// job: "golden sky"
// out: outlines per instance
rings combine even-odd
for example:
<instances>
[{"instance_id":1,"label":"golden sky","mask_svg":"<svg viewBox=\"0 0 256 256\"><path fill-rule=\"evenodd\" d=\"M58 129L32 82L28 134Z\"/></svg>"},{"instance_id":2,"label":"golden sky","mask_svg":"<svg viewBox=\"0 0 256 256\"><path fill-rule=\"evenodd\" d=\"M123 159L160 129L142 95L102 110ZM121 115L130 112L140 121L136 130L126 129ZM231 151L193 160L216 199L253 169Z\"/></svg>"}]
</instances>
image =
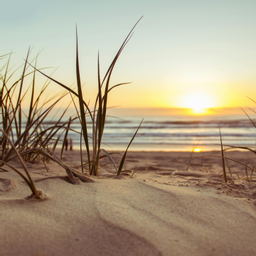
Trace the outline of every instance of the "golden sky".
<instances>
[{"instance_id":1,"label":"golden sky","mask_svg":"<svg viewBox=\"0 0 256 256\"><path fill-rule=\"evenodd\" d=\"M38 67L50 67L45 73L51 74L55 67L59 69L52 76L68 86L75 84L75 27L77 23L79 36L79 52L84 93L87 101L94 101L97 85L97 54L100 53L101 72L103 76L119 47L134 24L143 14L144 16L136 28L132 37L121 56L113 73L112 85L122 82L133 82L113 91L110 97L110 106L120 105L124 108L160 109L177 108L191 108L191 114L211 113L204 109L213 108L238 108L238 106L254 106L253 102L249 100L246 96L256 99L256 28L256 1L252 0L218 0L214 1L202 0L163 0L147 1L143 0L117 1L76 1L17 1L2 3L2 8L7 10L12 9L12 16L7 12L2 13L0 18L1 28L1 49L0 56L13 51L12 60L12 70L23 64L29 45L33 47L31 58L43 49L38 61ZM39 74L37 78L39 88L43 84L44 78ZM59 90L57 85L52 84L50 94ZM0 61L2 67L6 59Z\"/></svg>"}]
</instances>

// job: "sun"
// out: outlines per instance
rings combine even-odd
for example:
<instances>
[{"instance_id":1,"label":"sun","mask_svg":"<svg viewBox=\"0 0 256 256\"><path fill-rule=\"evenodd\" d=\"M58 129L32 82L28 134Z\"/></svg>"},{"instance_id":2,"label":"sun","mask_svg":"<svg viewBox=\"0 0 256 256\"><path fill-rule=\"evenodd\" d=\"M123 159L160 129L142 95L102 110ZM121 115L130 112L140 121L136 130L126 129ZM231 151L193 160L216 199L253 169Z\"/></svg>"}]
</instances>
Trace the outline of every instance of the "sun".
<instances>
[{"instance_id":1,"label":"sun","mask_svg":"<svg viewBox=\"0 0 256 256\"><path fill-rule=\"evenodd\" d=\"M207 114L209 108L211 108L213 104L211 97L209 95L201 93L193 93L195 94L190 94L184 97L183 102L183 107L188 108L191 110L191 113L196 114Z\"/></svg>"}]
</instances>

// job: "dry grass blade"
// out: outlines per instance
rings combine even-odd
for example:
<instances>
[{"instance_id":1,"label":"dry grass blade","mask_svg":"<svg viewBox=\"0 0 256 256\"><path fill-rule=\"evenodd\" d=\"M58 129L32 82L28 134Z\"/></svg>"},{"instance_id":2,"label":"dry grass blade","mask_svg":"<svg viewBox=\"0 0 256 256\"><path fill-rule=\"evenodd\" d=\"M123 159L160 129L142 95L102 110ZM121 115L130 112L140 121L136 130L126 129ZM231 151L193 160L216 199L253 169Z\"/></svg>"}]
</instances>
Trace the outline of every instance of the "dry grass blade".
<instances>
[{"instance_id":1,"label":"dry grass blade","mask_svg":"<svg viewBox=\"0 0 256 256\"><path fill-rule=\"evenodd\" d=\"M247 113L242 107L241 109L245 114L251 122L256 129L256 125Z\"/></svg>"},{"instance_id":2,"label":"dry grass blade","mask_svg":"<svg viewBox=\"0 0 256 256\"><path fill-rule=\"evenodd\" d=\"M20 104L21 93L22 91L24 80L26 68L26 64L29 56L30 50L29 48L27 55L26 62L24 65L23 71L21 79L20 88L18 97L17 101L16 106L14 109L13 119L10 121L9 126L6 131L7 133L8 135L8 133L13 121L15 118L16 113L19 108Z\"/></svg>"},{"instance_id":3,"label":"dry grass blade","mask_svg":"<svg viewBox=\"0 0 256 256\"><path fill-rule=\"evenodd\" d=\"M227 145L227 147L229 147L231 149L241 149L249 151L255 154L256 154L256 148L255 150L251 148L247 147L240 147ZM250 168L249 163L245 164L243 164L245 167L246 175L249 181L248 170L248 168L251 169L251 178L254 171L255 173L255 167L254 163L252 168L251 166ZM233 158L232 160L234 161Z\"/></svg>"},{"instance_id":4,"label":"dry grass blade","mask_svg":"<svg viewBox=\"0 0 256 256\"><path fill-rule=\"evenodd\" d=\"M33 181L25 164L23 160L20 155L15 146L4 131L0 128L0 130L9 142L11 144L12 148L16 154L19 159L20 163L21 163L24 170L28 178L28 179L29 180L25 179L26 182L29 186L32 192L36 197L38 199L40 199L40 197L36 188ZM24 178L23 175L22 177ZM4 160L3 162L5 162Z\"/></svg>"},{"instance_id":5,"label":"dry grass blade","mask_svg":"<svg viewBox=\"0 0 256 256\"><path fill-rule=\"evenodd\" d=\"M119 50L111 64L108 70L105 75L104 80L103 78L102 84L103 84L107 77L111 77L109 76L111 72L112 72L118 58L126 45L130 39L135 28L143 17L143 15L135 24L125 39Z\"/></svg>"},{"instance_id":6,"label":"dry grass blade","mask_svg":"<svg viewBox=\"0 0 256 256\"><path fill-rule=\"evenodd\" d=\"M247 164L244 163L233 158L232 158L225 156L224 155L225 160L234 162L239 164L252 171L252 173L255 172L255 169L254 169ZM204 156L205 157L211 157L224 159L223 158L221 154L220 156L212 153ZM241 147L229 146L225 145L226 147L230 147L231 150L231 148L233 149L237 149L235 148L240 149L238 148L242 149L246 149L245 147ZM239 180L241 178L238 174L237 172L233 171L237 176ZM224 151L226 151L229 149L224 149ZM256 153L255 151L254 153ZM198 158L200 158L199 156Z\"/></svg>"},{"instance_id":7,"label":"dry grass blade","mask_svg":"<svg viewBox=\"0 0 256 256\"><path fill-rule=\"evenodd\" d=\"M101 151L103 151L108 158L110 160L114 167L116 171L117 173L118 171L117 167L113 159L109 153L104 149L101 149Z\"/></svg>"},{"instance_id":8,"label":"dry grass blade","mask_svg":"<svg viewBox=\"0 0 256 256\"><path fill-rule=\"evenodd\" d=\"M45 152L47 151L45 149L33 148L35 149L30 149L21 153L21 155L25 155L27 154L34 153L42 155L47 158L53 161L58 164L63 168L65 169L68 176L72 184L80 184L80 180L84 182L93 181L87 177L87 175L79 173L75 170L69 166L55 155L51 152L49 151ZM78 179L76 178L77 176L78 178Z\"/></svg>"},{"instance_id":9,"label":"dry grass blade","mask_svg":"<svg viewBox=\"0 0 256 256\"><path fill-rule=\"evenodd\" d=\"M26 183L30 188L32 192L33 192L31 188L31 186L30 182L25 175L24 175L16 168L12 165L11 165L7 162L5 162L1 160L0 159L0 163L3 165L6 165L7 166L17 173L23 178ZM7 170L4 171L8 172ZM5 170L2 168L1 168L1 169Z\"/></svg>"},{"instance_id":10,"label":"dry grass blade","mask_svg":"<svg viewBox=\"0 0 256 256\"><path fill-rule=\"evenodd\" d=\"M83 129L81 125L80 140L80 157L81 165L82 173L84 173L83 157L83 151L82 149L83 141L82 139ZM77 116L79 120L80 124L82 123L81 120L79 113L79 112L76 105L74 100L72 94L70 93L71 98L77 114Z\"/></svg>"},{"instance_id":11,"label":"dry grass blade","mask_svg":"<svg viewBox=\"0 0 256 256\"><path fill-rule=\"evenodd\" d=\"M82 147L83 142L82 144L82 129L81 127L80 138L80 158L82 173L84 173L83 156L83 152Z\"/></svg>"},{"instance_id":12,"label":"dry grass blade","mask_svg":"<svg viewBox=\"0 0 256 256\"><path fill-rule=\"evenodd\" d=\"M141 17L136 23L128 34L115 56L110 65L102 81L100 75L99 54L98 57L98 92L93 110L91 112L88 105L83 100L82 84L81 83L79 62L78 45L78 38L77 27L76 30L76 72L77 88L77 92L76 92L67 86L48 76L41 71L35 67L28 63L28 60L25 61L37 71L52 81L59 85L70 93L78 98L79 102L79 110L78 117L80 121L82 129L81 133L83 137L84 143L86 147L88 161L89 167L89 173L92 175L97 175L101 146L105 125L107 115L108 93L113 89L119 86L123 85L128 83L120 83L115 85L110 88L110 82L112 73L115 66L120 55L132 36L133 31L142 17ZM86 116L87 111L92 121L92 159L90 153L90 148L88 130L88 126ZM129 147L132 142L138 131L138 129L135 134L131 140L126 150L119 167L122 169L123 164ZM83 167L83 161L81 156L81 163ZM119 172L117 169L117 173L120 174L121 170ZM68 131L67 129L66 135Z\"/></svg>"},{"instance_id":13,"label":"dry grass blade","mask_svg":"<svg viewBox=\"0 0 256 256\"><path fill-rule=\"evenodd\" d=\"M219 126L220 141L221 145L221 149L222 163L223 173L225 182L227 182L226 170L225 165L225 159L223 146L222 139L221 130Z\"/></svg>"},{"instance_id":14,"label":"dry grass blade","mask_svg":"<svg viewBox=\"0 0 256 256\"><path fill-rule=\"evenodd\" d=\"M87 124L86 119L84 106L83 101L83 97L81 81L80 76L79 60L78 51L78 40L77 27L76 29L76 69L77 85L79 102L80 112L81 123L83 132L84 141L87 151L87 155L89 163L89 170L91 170L90 159L90 152L88 135L87 128Z\"/></svg>"},{"instance_id":15,"label":"dry grass blade","mask_svg":"<svg viewBox=\"0 0 256 256\"><path fill-rule=\"evenodd\" d=\"M34 66L29 63L28 64L32 67L36 70L36 71L40 73L47 78L52 81L59 85L65 89L79 98L78 92L77 94L74 90L73 90L67 86L62 83L61 83L58 81L47 75L38 69L34 67ZM85 104L87 103L83 101L83 103L89 113L90 116L92 117L91 111L90 110L87 104Z\"/></svg>"},{"instance_id":16,"label":"dry grass blade","mask_svg":"<svg viewBox=\"0 0 256 256\"><path fill-rule=\"evenodd\" d=\"M233 178L232 172L229 164L229 162L226 158L226 163L229 171L230 177ZM239 179L239 176L236 172L236 174L238 177Z\"/></svg>"},{"instance_id":17,"label":"dry grass blade","mask_svg":"<svg viewBox=\"0 0 256 256\"><path fill-rule=\"evenodd\" d=\"M22 96L21 95L24 79L25 78L26 64L24 64L23 70L21 78L12 85L10 89L8 89L6 82L7 84L7 82L13 74L11 74L8 79L8 68L9 68L11 53L8 60L8 61L6 65L6 70L3 79L3 85L1 89L2 96L1 97L2 127L6 134L13 133L12 130L12 126L13 120L16 128L16 132L18 135L20 130L18 126L18 122L16 116L17 111L19 110L19 117L21 114L21 106L20 108L21 100ZM14 91L17 86L18 82L20 82L20 87L16 104L15 108L12 101L13 97ZM7 140L4 136L3 138L2 145L2 157L8 146ZM28 59L30 50L28 50L27 57L27 61ZM6 90L5 96L4 94L4 90ZM12 89L12 93L11 95L11 91Z\"/></svg>"},{"instance_id":18,"label":"dry grass blade","mask_svg":"<svg viewBox=\"0 0 256 256\"><path fill-rule=\"evenodd\" d=\"M255 164L251 162L248 162L246 165L245 170L247 179L249 182L252 178L253 173L255 170ZM251 174L249 179L248 170L249 165L253 166L249 169L251 169Z\"/></svg>"},{"instance_id":19,"label":"dry grass blade","mask_svg":"<svg viewBox=\"0 0 256 256\"><path fill-rule=\"evenodd\" d=\"M117 176L121 174L122 170L126 157L128 150L130 146L137 134L137 133L139 130L142 124L144 119L143 119L138 127L131 140L127 147L125 152L120 162L120 164L117 172Z\"/></svg>"},{"instance_id":20,"label":"dry grass blade","mask_svg":"<svg viewBox=\"0 0 256 256\"><path fill-rule=\"evenodd\" d=\"M34 124L38 124L36 125L39 126L47 115L52 109L61 99L60 97L57 101L56 101L48 108L37 118L31 123L21 135L16 141L14 144L15 148L17 146L22 139L23 137L27 132L27 130L29 130ZM8 159L11 155L12 154L14 149L12 148L6 155L4 159L4 161L8 161Z\"/></svg>"},{"instance_id":21,"label":"dry grass blade","mask_svg":"<svg viewBox=\"0 0 256 256\"><path fill-rule=\"evenodd\" d=\"M70 118L68 123L66 131L64 137L62 146L61 150L61 154L60 158L62 159L64 148L66 146L68 138L68 133L70 129L71 122L71 118Z\"/></svg>"},{"instance_id":22,"label":"dry grass blade","mask_svg":"<svg viewBox=\"0 0 256 256\"><path fill-rule=\"evenodd\" d=\"M3 105L3 98L2 100L3 96L3 88L1 88L0 91L0 105L1 109Z\"/></svg>"},{"instance_id":23,"label":"dry grass blade","mask_svg":"<svg viewBox=\"0 0 256 256\"><path fill-rule=\"evenodd\" d=\"M90 170L90 174L97 175L98 168L99 162L99 156L101 148L102 139L104 131L107 113L108 93L113 89L119 86L128 83L121 83L116 85L109 88L110 84L111 76L118 59L124 48L130 39L133 31L138 23L142 17L136 22L136 23L127 36L118 51L108 69L102 81L101 80L100 76L99 53L98 56L98 94L96 98L94 109L94 115L92 120L93 122L93 150L92 165L92 169ZM102 89L105 82L105 90ZM97 117L94 116L97 111ZM96 109L98 103L98 109Z\"/></svg>"},{"instance_id":24,"label":"dry grass blade","mask_svg":"<svg viewBox=\"0 0 256 256\"><path fill-rule=\"evenodd\" d=\"M33 75L33 79L31 93L30 103L28 116L27 121L26 127L28 127L30 125L33 112L34 97L35 89L35 78L36 70L34 70ZM24 134L22 145L24 146L26 142L28 134ZM35 67L37 63L37 58L36 60Z\"/></svg>"},{"instance_id":25,"label":"dry grass blade","mask_svg":"<svg viewBox=\"0 0 256 256\"><path fill-rule=\"evenodd\" d=\"M93 134L93 141L94 145L93 152L93 161L95 173L96 175L98 167L98 162L101 144L104 128L103 117L103 112L102 105L103 103L101 87L102 87L100 75L100 71L99 54L98 55L98 99L99 99L97 115L96 126L96 128L94 123ZM96 113L96 111L97 97L96 99L94 113ZM98 139L97 136L97 128L98 130Z\"/></svg>"},{"instance_id":26,"label":"dry grass blade","mask_svg":"<svg viewBox=\"0 0 256 256\"><path fill-rule=\"evenodd\" d=\"M196 147L198 146L199 142L200 141L196 142L193 144L193 145L190 156L188 165L186 169L186 171L188 171L191 165L192 160L193 158L193 154Z\"/></svg>"},{"instance_id":27,"label":"dry grass blade","mask_svg":"<svg viewBox=\"0 0 256 256\"><path fill-rule=\"evenodd\" d=\"M248 96L246 97L248 98L256 104L256 101L255 101L251 98Z\"/></svg>"}]
</instances>

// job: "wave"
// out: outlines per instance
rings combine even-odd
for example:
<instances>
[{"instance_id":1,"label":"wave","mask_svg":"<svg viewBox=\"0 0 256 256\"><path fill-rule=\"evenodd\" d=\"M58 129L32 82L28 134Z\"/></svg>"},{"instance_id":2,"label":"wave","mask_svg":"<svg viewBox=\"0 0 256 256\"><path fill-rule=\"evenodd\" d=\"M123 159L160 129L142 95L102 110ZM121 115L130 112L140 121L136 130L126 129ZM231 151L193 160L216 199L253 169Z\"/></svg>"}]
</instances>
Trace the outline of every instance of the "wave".
<instances>
[{"instance_id":1,"label":"wave","mask_svg":"<svg viewBox=\"0 0 256 256\"><path fill-rule=\"evenodd\" d=\"M221 130L223 142L227 144L241 146L255 146L256 137L255 128L249 119L224 118L212 119L196 119L192 120L182 119L169 119L166 117L151 117L144 121L132 145L142 150L146 150L151 146L151 150L160 149L164 144L164 148L168 150L178 145L187 145L191 147L196 141L199 141L200 145L212 145L213 148L220 144L219 126ZM106 121L105 132L103 138L103 142L112 147L120 149L129 143L140 122L143 117L130 117L125 120L113 118ZM74 120L71 125L71 128L79 133L77 133L70 131L68 137L73 139L74 145L78 145L80 140L79 132L82 131L78 120ZM44 127L50 126L55 124L53 120L48 120L43 123ZM91 135L92 123L88 122L89 137ZM65 124L65 122L60 122L60 124ZM23 123L23 127L25 127L25 123Z\"/></svg>"}]
</instances>

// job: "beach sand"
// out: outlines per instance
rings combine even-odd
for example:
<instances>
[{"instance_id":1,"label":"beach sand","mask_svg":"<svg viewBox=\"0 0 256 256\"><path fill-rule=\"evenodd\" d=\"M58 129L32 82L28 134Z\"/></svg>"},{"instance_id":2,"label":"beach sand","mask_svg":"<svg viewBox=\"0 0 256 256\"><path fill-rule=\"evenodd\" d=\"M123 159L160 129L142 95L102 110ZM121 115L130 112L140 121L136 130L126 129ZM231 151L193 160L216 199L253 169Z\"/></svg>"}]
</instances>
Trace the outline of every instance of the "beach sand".
<instances>
[{"instance_id":1,"label":"beach sand","mask_svg":"<svg viewBox=\"0 0 256 256\"><path fill-rule=\"evenodd\" d=\"M48 195L48 199L42 200L27 198L31 193L30 189L14 171L5 172L0 170L0 256L18 255L25 256L33 255L37 256L94 255L190 255L194 256L203 255L256 255L255 237L256 233L256 184L255 179L250 182L246 180L245 167L236 162L228 161L233 174L232 180L228 172L228 182L224 183L220 155L210 158L208 153L195 153L189 165L191 152L129 152L125 166L126 172L117 178L112 165L106 158L101 161L102 166L99 177L91 177L92 182L87 182L76 185L69 183L65 170L55 163L47 163L48 173L42 163L26 163L38 189L42 189ZM77 169L79 165L79 154L76 150L64 152L64 161L69 165ZM231 152L226 156L245 163L256 159L254 154L247 152ZM18 161L11 163L22 170ZM117 162L121 157L117 154L113 156Z\"/></svg>"}]
</instances>

